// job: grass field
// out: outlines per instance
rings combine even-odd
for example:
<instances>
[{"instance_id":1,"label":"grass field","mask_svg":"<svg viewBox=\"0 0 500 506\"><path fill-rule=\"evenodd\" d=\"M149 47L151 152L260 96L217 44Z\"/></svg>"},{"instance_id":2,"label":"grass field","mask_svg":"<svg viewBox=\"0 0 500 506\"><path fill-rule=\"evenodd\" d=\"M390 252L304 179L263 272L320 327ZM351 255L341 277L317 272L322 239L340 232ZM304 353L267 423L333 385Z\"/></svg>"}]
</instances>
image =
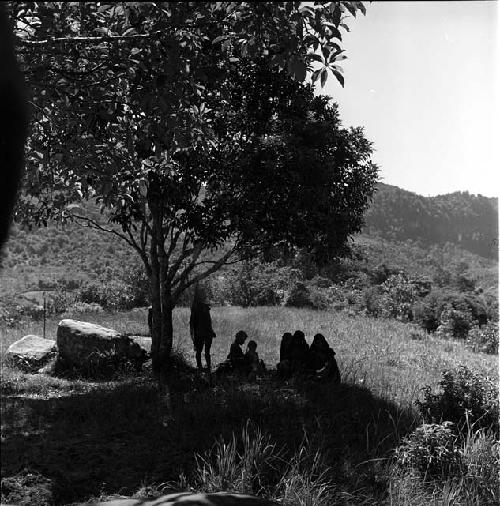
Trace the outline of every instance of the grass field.
<instances>
[{"instance_id":1,"label":"grass field","mask_svg":"<svg viewBox=\"0 0 500 506\"><path fill-rule=\"evenodd\" d=\"M255 385L232 381L217 382L211 389L201 380L172 377L172 421L166 428L159 423L157 390L147 372L137 378L111 382L90 382L23 374L5 367L3 356L9 344L29 333L41 335L42 325L37 321L18 329L1 329L2 379L2 472L4 500L26 504L57 504L120 493L129 494L178 488L194 483L201 487L195 455L208 453L219 438L230 441L233 433L240 434L249 421L279 448L282 461L294 462L306 444L309 456L320 450L324 466L315 479L327 480L329 493L340 504L382 504L388 500L387 460L404 435L421 422L413 406L425 384L437 385L443 370L464 363L474 370L498 378L498 357L470 352L462 343L434 339L414 327L393 321L348 316L342 313L272 307L248 308L222 307L211 310L216 336L212 351L214 365L225 359L234 334L242 328L257 342L259 355L272 370L277 362L281 335L286 331L303 330L309 342L317 331L325 335L336 352L344 383L339 386L279 382L271 373ZM76 315L72 317L137 334L147 333L145 309L116 314ZM188 328L189 310L179 309L174 313L175 351L195 364ZM57 324L56 320L47 322L47 337L55 338ZM248 491L259 492L254 483ZM286 504L316 504L312 501Z\"/></svg>"}]
</instances>

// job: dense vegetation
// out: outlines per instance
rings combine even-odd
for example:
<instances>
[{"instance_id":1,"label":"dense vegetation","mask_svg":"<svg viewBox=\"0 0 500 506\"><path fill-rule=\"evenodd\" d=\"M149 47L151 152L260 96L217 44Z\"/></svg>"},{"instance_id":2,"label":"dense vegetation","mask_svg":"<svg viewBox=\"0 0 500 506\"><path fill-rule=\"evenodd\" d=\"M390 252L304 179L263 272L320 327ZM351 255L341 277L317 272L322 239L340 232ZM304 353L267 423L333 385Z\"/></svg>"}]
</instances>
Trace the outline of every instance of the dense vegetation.
<instances>
[{"instance_id":1,"label":"dense vegetation","mask_svg":"<svg viewBox=\"0 0 500 506\"><path fill-rule=\"evenodd\" d=\"M497 259L498 253L498 199L475 195L463 191L434 197L425 197L388 184L379 183L375 198L366 216L366 225L365 230L371 234L377 234L384 238L399 241L411 240L420 242L424 245L451 243L456 244L461 248L485 257Z\"/></svg>"}]
</instances>

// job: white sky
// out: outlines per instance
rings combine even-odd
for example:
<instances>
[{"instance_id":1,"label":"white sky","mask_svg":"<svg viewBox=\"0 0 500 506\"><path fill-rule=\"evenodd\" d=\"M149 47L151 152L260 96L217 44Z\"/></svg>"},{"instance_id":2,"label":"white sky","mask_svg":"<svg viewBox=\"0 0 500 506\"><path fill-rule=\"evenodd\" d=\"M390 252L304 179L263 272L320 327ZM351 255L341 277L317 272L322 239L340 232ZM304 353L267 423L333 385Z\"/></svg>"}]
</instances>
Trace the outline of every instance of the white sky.
<instances>
[{"instance_id":1,"label":"white sky","mask_svg":"<svg viewBox=\"0 0 500 506\"><path fill-rule=\"evenodd\" d=\"M348 21L351 31L342 38L348 59L341 62L345 78L344 90L331 74L322 92L332 96L340 106L340 115L345 126L364 126L366 137L375 144L374 161L380 166L380 174L383 181L426 196L466 190L488 196L499 196L500 143L498 87L500 83L499 3L491 1L410 2L364 2L368 14Z\"/></svg>"}]
</instances>

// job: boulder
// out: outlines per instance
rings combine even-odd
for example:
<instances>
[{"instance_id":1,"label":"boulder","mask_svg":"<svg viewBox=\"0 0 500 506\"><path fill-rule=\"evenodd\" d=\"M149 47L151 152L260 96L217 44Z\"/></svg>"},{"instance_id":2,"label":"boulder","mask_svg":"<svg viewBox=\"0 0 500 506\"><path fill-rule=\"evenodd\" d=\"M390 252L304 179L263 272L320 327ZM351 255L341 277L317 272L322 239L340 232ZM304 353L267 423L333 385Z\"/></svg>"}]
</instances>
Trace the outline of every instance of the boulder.
<instances>
[{"instance_id":1,"label":"boulder","mask_svg":"<svg viewBox=\"0 0 500 506\"><path fill-rule=\"evenodd\" d=\"M76 506L83 506L92 504L94 506L277 506L276 502L270 501L262 498L236 493L219 492L215 493L196 493L184 492L165 495L156 499L148 500L126 498L94 503L82 503Z\"/></svg>"},{"instance_id":2,"label":"boulder","mask_svg":"<svg viewBox=\"0 0 500 506\"><path fill-rule=\"evenodd\" d=\"M6 353L7 359L10 363L26 372L34 373L45 366L56 356L57 352L56 341L43 338L36 335L28 335L10 345Z\"/></svg>"},{"instance_id":3,"label":"boulder","mask_svg":"<svg viewBox=\"0 0 500 506\"><path fill-rule=\"evenodd\" d=\"M87 322L78 321L70 319L65 319L60 321L57 332L57 345L59 353L59 359L67 366L89 371L97 371L103 367L107 367L128 361L132 362L139 370L146 358L146 351L136 342L128 336L111 329Z\"/></svg>"}]
</instances>

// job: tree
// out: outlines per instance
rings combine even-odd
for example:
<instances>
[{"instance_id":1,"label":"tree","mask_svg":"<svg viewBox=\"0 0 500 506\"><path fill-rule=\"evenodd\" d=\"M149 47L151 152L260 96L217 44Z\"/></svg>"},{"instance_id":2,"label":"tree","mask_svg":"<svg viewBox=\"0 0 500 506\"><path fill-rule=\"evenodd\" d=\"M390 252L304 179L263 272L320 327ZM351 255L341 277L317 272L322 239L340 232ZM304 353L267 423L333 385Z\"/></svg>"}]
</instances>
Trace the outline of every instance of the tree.
<instances>
[{"instance_id":1,"label":"tree","mask_svg":"<svg viewBox=\"0 0 500 506\"><path fill-rule=\"evenodd\" d=\"M140 255L149 279L153 309L152 342L153 368L157 374L167 362L173 344L172 310L185 289L210 275L226 263L264 251L272 245L288 249L308 246L321 260L344 249L348 235L358 230L375 181L376 168L370 161L371 147L360 129L342 129L336 108L323 98L314 98L312 87L301 83L315 60L324 63L312 76L324 82L328 68L341 81L340 69L333 63L344 57L338 43L346 9L353 14L364 9L360 2L322 2L310 8L294 2L238 3L57 3L13 4L26 76L32 90L33 113L36 117L29 142L29 169L17 217L40 224L50 219L74 219L121 237ZM94 199L110 214L112 225L106 227L80 213L75 205L83 199Z\"/></svg>"}]
</instances>

